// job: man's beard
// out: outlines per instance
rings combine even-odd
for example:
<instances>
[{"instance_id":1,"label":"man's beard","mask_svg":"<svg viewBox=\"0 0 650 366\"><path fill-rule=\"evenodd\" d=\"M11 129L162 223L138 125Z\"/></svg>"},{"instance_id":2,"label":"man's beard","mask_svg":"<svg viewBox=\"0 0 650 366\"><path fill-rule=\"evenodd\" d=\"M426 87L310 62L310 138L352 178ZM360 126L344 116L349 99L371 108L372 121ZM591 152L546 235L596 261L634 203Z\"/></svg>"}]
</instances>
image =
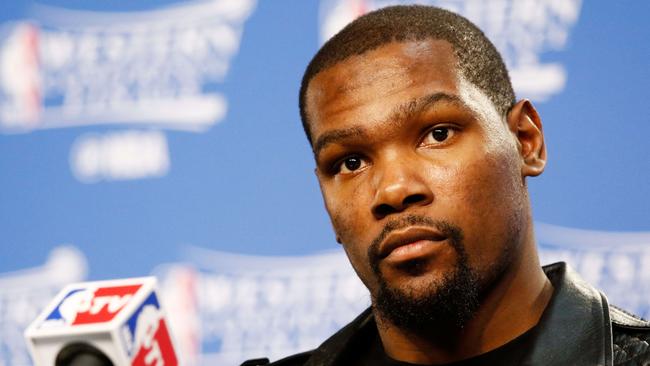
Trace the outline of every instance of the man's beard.
<instances>
[{"instance_id":1,"label":"man's beard","mask_svg":"<svg viewBox=\"0 0 650 366\"><path fill-rule=\"evenodd\" d=\"M398 328L417 334L432 335L437 333L461 330L468 320L472 318L480 303L480 292L479 277L469 266L467 254L464 247L462 229L445 221L437 221L421 216L410 215L400 220L389 223L368 249L368 257L372 268L378 280L379 288L373 296L373 306L379 316ZM391 231L413 225L421 225L433 227L443 234L457 254L457 263L453 271L447 274L440 281L433 281L420 288L394 288L387 283L379 268L379 244ZM400 268L410 275L416 276L422 274L426 266L421 261L415 260L404 263Z\"/></svg>"}]
</instances>

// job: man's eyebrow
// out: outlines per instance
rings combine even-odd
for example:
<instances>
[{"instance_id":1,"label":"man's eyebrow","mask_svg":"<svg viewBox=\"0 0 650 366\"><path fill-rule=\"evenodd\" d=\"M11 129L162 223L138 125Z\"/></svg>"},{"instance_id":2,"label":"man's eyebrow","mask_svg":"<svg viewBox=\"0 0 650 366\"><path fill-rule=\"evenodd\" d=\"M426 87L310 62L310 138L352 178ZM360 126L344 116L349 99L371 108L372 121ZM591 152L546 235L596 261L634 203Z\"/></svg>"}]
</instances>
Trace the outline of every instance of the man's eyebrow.
<instances>
[{"instance_id":1,"label":"man's eyebrow","mask_svg":"<svg viewBox=\"0 0 650 366\"><path fill-rule=\"evenodd\" d=\"M319 152L327 145L350 137L357 136L363 136L366 134L364 130L357 126L348 128L332 130L324 133L318 137L313 146L314 157L318 157Z\"/></svg>"},{"instance_id":2,"label":"man's eyebrow","mask_svg":"<svg viewBox=\"0 0 650 366\"><path fill-rule=\"evenodd\" d=\"M418 98L397 106L390 116L389 119L381 124L392 124L394 123L401 124L410 117L422 112L427 109L432 108L436 103L445 102L457 105L466 108L466 105L459 96L442 92L438 92ZM353 127L328 131L319 136L313 144L313 148L314 156L317 158L321 150L329 144L334 143L351 137L366 136L365 130L357 126Z\"/></svg>"},{"instance_id":3,"label":"man's eyebrow","mask_svg":"<svg viewBox=\"0 0 650 366\"><path fill-rule=\"evenodd\" d=\"M438 92L415 99L396 107L394 112L391 114L390 121L402 121L433 107L440 102L445 102L456 105L463 108L469 108L462 100L459 96L452 94L442 92Z\"/></svg>"}]
</instances>

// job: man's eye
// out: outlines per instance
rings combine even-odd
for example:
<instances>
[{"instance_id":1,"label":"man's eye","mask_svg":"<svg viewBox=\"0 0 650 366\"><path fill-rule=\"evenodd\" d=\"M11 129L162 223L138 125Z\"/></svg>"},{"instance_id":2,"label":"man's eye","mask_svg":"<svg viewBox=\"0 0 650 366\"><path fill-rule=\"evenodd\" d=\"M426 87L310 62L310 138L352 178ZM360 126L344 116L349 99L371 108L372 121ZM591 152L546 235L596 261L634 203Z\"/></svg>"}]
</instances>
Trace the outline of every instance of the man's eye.
<instances>
[{"instance_id":1,"label":"man's eye","mask_svg":"<svg viewBox=\"0 0 650 366\"><path fill-rule=\"evenodd\" d=\"M439 144L447 140L454 135L456 131L450 127L436 127L429 131L423 140L422 145L434 145Z\"/></svg>"},{"instance_id":2,"label":"man's eye","mask_svg":"<svg viewBox=\"0 0 650 366\"><path fill-rule=\"evenodd\" d=\"M365 163L361 157L356 156L352 156L344 159L340 162L339 169L339 173L345 174L353 172L363 167Z\"/></svg>"}]
</instances>

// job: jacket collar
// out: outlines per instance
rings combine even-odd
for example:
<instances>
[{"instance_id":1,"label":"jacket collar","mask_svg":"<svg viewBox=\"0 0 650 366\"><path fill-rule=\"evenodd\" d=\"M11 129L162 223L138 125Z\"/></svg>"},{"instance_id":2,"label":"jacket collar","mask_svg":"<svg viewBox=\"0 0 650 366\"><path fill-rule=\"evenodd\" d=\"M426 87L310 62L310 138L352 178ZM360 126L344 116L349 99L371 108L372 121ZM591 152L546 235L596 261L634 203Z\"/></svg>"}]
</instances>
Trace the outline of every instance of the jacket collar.
<instances>
[{"instance_id":1,"label":"jacket collar","mask_svg":"<svg viewBox=\"0 0 650 366\"><path fill-rule=\"evenodd\" d=\"M542 267L554 287L554 293L538 324L536 338L527 354L529 355L524 365L562 366L566 365L583 366L613 366L612 333L608 303L606 297L583 280L564 263L561 262ZM357 318L326 341L314 351L305 366L334 366L355 338L364 334L368 327L376 327L371 310L367 309Z\"/></svg>"},{"instance_id":2,"label":"jacket collar","mask_svg":"<svg viewBox=\"0 0 650 366\"><path fill-rule=\"evenodd\" d=\"M605 296L583 280L564 263L560 262L544 267L544 271L554 287L554 293L538 324L537 337L532 347L527 365L566 365L585 366L589 365L608 366L613 366L612 333L608 302Z\"/></svg>"}]
</instances>

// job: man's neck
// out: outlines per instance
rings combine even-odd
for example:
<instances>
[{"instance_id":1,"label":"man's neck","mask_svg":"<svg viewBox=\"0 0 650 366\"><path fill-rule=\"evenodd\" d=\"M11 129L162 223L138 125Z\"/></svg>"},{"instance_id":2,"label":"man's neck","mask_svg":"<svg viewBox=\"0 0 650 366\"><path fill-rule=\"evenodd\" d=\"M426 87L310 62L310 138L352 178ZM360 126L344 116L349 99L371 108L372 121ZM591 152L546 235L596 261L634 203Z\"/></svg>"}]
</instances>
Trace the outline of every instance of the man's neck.
<instances>
[{"instance_id":1,"label":"man's neck","mask_svg":"<svg viewBox=\"0 0 650 366\"><path fill-rule=\"evenodd\" d=\"M553 293L553 288L540 266L537 254L521 256L482 300L481 305L474 315L462 329L446 329L436 333L443 336L431 336L419 335L393 326L375 312L379 333L386 353L394 359L417 364L442 364L470 358L493 350L511 341L526 332L537 324Z\"/></svg>"}]
</instances>

